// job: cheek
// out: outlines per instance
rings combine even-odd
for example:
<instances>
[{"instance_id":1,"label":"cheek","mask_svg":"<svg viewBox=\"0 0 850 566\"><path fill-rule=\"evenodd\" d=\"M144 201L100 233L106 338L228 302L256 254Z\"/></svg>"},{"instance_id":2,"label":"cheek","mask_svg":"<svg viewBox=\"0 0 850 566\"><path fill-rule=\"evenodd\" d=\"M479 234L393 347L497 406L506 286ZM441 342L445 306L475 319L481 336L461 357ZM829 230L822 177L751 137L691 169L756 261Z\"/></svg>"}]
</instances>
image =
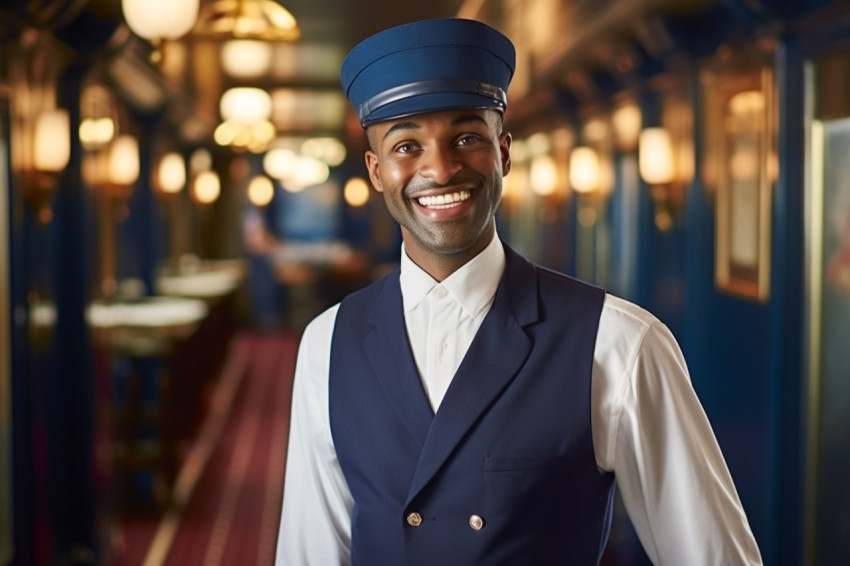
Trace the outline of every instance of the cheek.
<instances>
[{"instance_id":1,"label":"cheek","mask_svg":"<svg viewBox=\"0 0 850 566\"><path fill-rule=\"evenodd\" d=\"M404 168L398 166L390 163L380 169L380 175L385 189L395 187L404 182L407 176L408 176Z\"/></svg>"}]
</instances>

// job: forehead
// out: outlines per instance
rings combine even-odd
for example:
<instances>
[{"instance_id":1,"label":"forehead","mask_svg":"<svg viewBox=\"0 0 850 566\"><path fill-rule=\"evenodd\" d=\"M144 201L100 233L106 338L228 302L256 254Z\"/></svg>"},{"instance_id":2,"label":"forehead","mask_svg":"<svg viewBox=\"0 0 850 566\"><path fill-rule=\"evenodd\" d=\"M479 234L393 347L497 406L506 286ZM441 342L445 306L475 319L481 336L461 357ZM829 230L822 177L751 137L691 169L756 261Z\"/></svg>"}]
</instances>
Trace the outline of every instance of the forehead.
<instances>
[{"instance_id":1,"label":"forehead","mask_svg":"<svg viewBox=\"0 0 850 566\"><path fill-rule=\"evenodd\" d=\"M438 111L418 114L375 123L367 126L367 133L375 142L396 132L423 130L431 128L444 129L451 129L476 126L496 128L501 116L495 109L461 109Z\"/></svg>"}]
</instances>

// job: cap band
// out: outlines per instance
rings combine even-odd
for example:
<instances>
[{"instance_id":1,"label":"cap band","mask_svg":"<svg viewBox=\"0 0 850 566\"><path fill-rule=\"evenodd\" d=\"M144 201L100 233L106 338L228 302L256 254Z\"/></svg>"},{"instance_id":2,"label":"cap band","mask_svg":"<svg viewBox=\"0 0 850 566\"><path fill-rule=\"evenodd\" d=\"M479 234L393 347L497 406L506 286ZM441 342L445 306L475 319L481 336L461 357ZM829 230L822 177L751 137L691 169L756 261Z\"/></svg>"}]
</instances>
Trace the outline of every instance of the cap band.
<instances>
[{"instance_id":1,"label":"cap band","mask_svg":"<svg viewBox=\"0 0 850 566\"><path fill-rule=\"evenodd\" d=\"M380 108L397 101L417 96L430 94L441 93L473 94L492 99L495 104L502 108L506 108L507 96L504 90L497 86L479 81L463 79L436 79L415 82L397 86L379 93L359 105L357 111L360 122L365 125L370 115Z\"/></svg>"}]
</instances>

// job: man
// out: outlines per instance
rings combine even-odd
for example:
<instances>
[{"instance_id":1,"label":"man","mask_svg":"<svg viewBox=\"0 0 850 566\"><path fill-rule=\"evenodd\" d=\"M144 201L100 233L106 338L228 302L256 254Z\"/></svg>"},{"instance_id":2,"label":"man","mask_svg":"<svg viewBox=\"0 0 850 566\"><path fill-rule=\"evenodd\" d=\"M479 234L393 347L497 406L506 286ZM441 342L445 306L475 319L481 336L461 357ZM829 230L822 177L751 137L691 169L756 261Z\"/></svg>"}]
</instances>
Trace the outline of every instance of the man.
<instances>
[{"instance_id":1,"label":"man","mask_svg":"<svg viewBox=\"0 0 850 566\"><path fill-rule=\"evenodd\" d=\"M514 70L515 50L507 38L480 22L448 19L423 21L386 30L356 46L341 67L342 84L366 131L370 147L365 156L370 178L401 227L403 243L400 269L321 314L305 330L297 360L288 461L277 555L278 565L501 565L598 564L608 535L614 479L648 556L656 563L681 566L761 563L759 552L716 440L692 388L679 347L667 329L650 314L595 287L533 265L499 241L494 222L503 176L509 173L511 135L501 130L507 87Z\"/></svg>"}]
</instances>

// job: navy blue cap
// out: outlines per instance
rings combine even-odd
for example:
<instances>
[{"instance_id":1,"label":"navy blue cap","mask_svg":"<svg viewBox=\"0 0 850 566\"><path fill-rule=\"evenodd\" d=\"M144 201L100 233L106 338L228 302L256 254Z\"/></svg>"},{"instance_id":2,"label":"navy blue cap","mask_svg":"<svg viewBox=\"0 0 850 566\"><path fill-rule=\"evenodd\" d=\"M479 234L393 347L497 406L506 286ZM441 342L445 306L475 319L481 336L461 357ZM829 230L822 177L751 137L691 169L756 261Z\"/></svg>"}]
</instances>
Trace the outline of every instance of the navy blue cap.
<instances>
[{"instance_id":1,"label":"navy blue cap","mask_svg":"<svg viewBox=\"0 0 850 566\"><path fill-rule=\"evenodd\" d=\"M362 125L433 111L467 108L493 108L504 112L507 102L506 92L515 68L515 48L508 38L490 26L474 20L450 18L418 21L385 30L364 40L351 51L342 63L340 75L343 90L355 108Z\"/></svg>"}]
</instances>

